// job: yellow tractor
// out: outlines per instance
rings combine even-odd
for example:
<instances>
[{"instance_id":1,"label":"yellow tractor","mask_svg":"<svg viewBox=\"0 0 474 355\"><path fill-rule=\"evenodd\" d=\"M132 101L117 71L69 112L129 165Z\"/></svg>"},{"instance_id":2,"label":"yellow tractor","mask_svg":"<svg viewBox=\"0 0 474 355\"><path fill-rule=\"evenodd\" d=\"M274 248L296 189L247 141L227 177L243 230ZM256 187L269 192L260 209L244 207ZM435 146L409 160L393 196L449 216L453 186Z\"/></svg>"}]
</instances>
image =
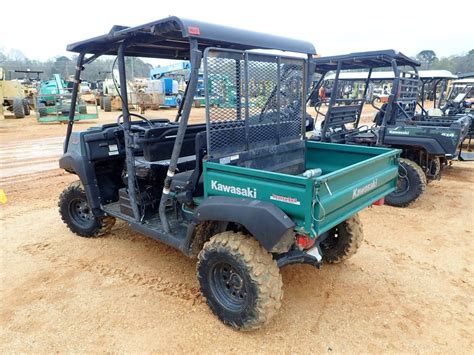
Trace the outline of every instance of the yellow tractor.
<instances>
[{"instance_id":1,"label":"yellow tractor","mask_svg":"<svg viewBox=\"0 0 474 355\"><path fill-rule=\"evenodd\" d=\"M3 69L0 67L0 116L4 118L4 107L6 107L8 111L12 112L15 118L23 118L30 114L30 109L28 101L26 97L22 86L19 81L15 80L6 80Z\"/></svg>"}]
</instances>

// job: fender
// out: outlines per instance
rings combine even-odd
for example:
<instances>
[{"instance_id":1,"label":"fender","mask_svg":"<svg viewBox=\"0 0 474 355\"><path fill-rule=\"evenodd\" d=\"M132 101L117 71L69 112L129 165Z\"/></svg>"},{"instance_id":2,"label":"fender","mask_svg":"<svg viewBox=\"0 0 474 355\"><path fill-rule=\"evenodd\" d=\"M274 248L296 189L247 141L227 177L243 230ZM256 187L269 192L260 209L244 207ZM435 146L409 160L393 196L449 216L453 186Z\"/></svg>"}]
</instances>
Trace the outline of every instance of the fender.
<instances>
[{"instance_id":1,"label":"fender","mask_svg":"<svg viewBox=\"0 0 474 355\"><path fill-rule=\"evenodd\" d=\"M59 167L71 173L78 175L83 185L89 205L92 208L95 215L100 216L104 214L100 207L100 202L99 198L100 194L94 170L89 162L84 160L84 157L74 152L66 152L59 160Z\"/></svg>"},{"instance_id":2,"label":"fender","mask_svg":"<svg viewBox=\"0 0 474 355\"><path fill-rule=\"evenodd\" d=\"M383 143L398 147L409 147L417 146L425 149L429 154L436 155L455 154L456 148L452 149L452 145L447 142L450 146L446 149L436 140L432 138L416 137L417 138L405 137L398 137L387 135L384 138Z\"/></svg>"},{"instance_id":3,"label":"fender","mask_svg":"<svg viewBox=\"0 0 474 355\"><path fill-rule=\"evenodd\" d=\"M261 244L267 251L280 253L288 251L293 242L293 229L295 224L283 211L273 204L257 200L244 199L222 196L211 196L206 199L199 206L194 215L195 222L214 221L234 222L243 225Z\"/></svg>"}]
</instances>

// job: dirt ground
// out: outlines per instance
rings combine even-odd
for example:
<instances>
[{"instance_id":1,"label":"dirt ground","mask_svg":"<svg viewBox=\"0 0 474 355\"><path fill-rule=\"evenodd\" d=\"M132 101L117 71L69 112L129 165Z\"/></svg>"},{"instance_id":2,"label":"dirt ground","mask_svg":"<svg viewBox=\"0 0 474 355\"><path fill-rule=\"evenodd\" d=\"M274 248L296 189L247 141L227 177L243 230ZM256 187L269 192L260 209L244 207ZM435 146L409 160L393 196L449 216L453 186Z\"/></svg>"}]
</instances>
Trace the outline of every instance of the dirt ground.
<instances>
[{"instance_id":1,"label":"dirt ground","mask_svg":"<svg viewBox=\"0 0 474 355\"><path fill-rule=\"evenodd\" d=\"M62 189L76 178L56 168L67 126L58 124L38 125L33 118L18 120L8 119L0 122L0 188L6 191L8 202L0 207L1 234L0 243L0 353L96 352L237 353L330 353L431 352L470 353L474 346L474 242L474 164L455 161L440 180L430 183L424 196L408 208L400 209L383 206L366 209L361 214L365 232L365 240L358 253L343 265L325 265L320 271L304 264L282 268L285 295L281 311L266 328L250 333L240 333L224 326L212 315L200 296L195 274L195 263L171 248L133 232L123 223L117 222L110 235L95 239L80 238L72 234L60 220L57 210L57 198ZM77 124L76 129L84 129L94 124L114 121L117 113L102 115L99 121ZM174 110L149 111L150 116L173 117ZM201 108L192 118L197 121L204 114Z\"/></svg>"}]
</instances>

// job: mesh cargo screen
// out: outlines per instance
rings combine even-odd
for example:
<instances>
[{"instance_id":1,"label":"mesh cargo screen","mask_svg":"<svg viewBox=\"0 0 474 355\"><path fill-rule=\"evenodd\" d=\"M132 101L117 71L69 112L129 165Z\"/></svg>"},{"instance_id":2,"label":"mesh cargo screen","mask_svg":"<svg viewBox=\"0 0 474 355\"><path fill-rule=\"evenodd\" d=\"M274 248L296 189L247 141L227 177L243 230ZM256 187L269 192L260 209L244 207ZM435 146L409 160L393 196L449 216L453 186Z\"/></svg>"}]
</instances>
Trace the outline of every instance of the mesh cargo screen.
<instances>
[{"instance_id":1,"label":"mesh cargo screen","mask_svg":"<svg viewBox=\"0 0 474 355\"><path fill-rule=\"evenodd\" d=\"M275 55L247 52L212 49L205 52L204 61L204 84L207 90L206 107L206 112L208 135L208 152L212 157L217 157L250 150L261 147L272 146L302 138L305 112L305 90L306 60L302 58L294 58Z\"/></svg>"}]
</instances>

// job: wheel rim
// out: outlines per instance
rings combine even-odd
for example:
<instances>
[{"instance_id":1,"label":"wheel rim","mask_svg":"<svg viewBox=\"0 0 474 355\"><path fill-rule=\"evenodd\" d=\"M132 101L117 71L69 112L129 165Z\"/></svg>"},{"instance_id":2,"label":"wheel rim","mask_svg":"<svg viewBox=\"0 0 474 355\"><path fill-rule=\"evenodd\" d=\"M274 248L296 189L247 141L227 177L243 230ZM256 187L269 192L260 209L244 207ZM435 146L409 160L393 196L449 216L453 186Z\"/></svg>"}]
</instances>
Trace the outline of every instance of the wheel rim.
<instances>
[{"instance_id":1,"label":"wheel rim","mask_svg":"<svg viewBox=\"0 0 474 355\"><path fill-rule=\"evenodd\" d=\"M210 270L211 290L216 300L226 309L233 312L240 312L247 306L248 300L248 294L247 283L239 270L228 262L217 262Z\"/></svg>"},{"instance_id":2,"label":"wheel rim","mask_svg":"<svg viewBox=\"0 0 474 355\"><path fill-rule=\"evenodd\" d=\"M83 227L91 227L94 223L94 216L90 208L85 200L81 199L75 199L70 202L69 207L69 211L70 215L75 223Z\"/></svg>"},{"instance_id":3,"label":"wheel rim","mask_svg":"<svg viewBox=\"0 0 474 355\"><path fill-rule=\"evenodd\" d=\"M410 186L407 169L401 165L400 164L399 171L399 176L398 176L396 188L392 195L399 196L405 194L409 189Z\"/></svg>"}]
</instances>

